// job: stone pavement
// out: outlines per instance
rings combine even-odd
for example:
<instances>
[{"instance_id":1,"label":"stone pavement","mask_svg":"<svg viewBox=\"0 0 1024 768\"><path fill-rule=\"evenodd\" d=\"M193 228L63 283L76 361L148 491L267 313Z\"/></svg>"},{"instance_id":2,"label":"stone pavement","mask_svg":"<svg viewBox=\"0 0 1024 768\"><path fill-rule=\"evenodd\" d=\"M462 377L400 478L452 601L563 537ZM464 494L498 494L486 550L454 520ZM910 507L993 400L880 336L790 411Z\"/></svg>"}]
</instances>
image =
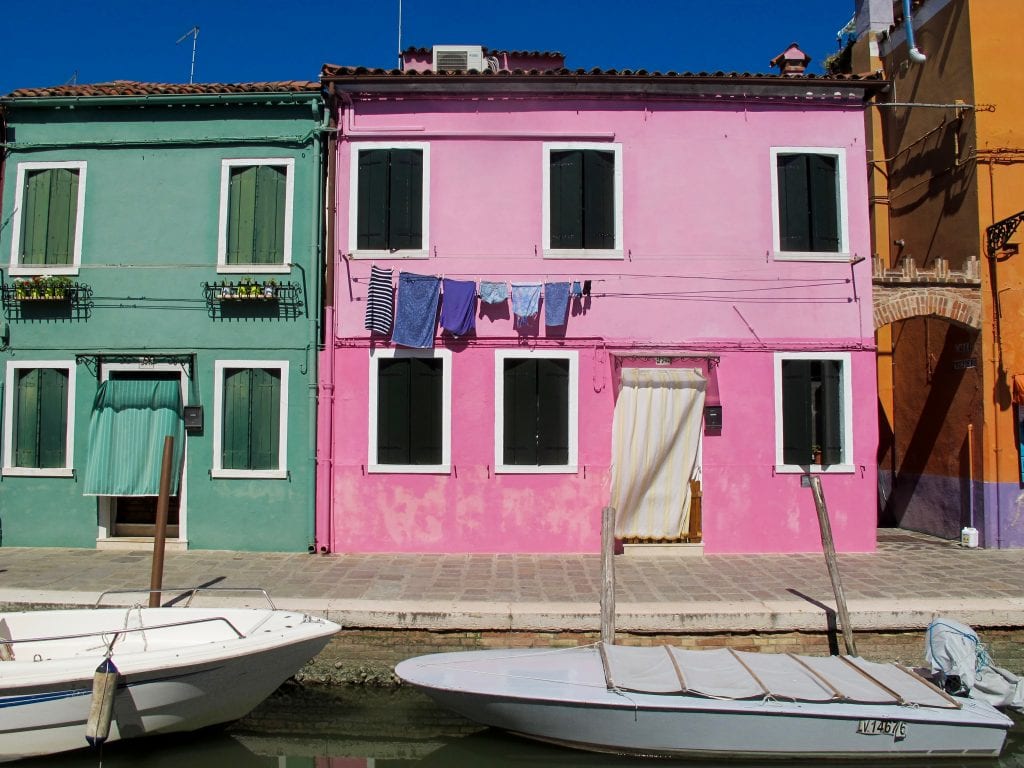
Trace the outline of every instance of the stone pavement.
<instances>
[{"instance_id":1,"label":"stone pavement","mask_svg":"<svg viewBox=\"0 0 1024 768\"><path fill-rule=\"evenodd\" d=\"M263 587L278 606L323 614L350 628L531 631L599 629L600 556L594 555L327 555L190 551L165 554L164 600L174 597L173 588L209 585L220 587ZM822 630L825 613L835 605L824 557L819 554L764 555L712 555L701 557L616 557L616 625L619 630L647 632L716 631L726 632ZM875 631L921 629L936 615L947 615L976 627L1024 627L1024 550L963 549L956 543L895 529L880 529L877 553L839 555L840 571L854 629ZM152 559L148 553L46 548L0 548L0 607L11 609L59 605L91 605L102 591L149 586ZM201 600L256 605L254 597L220 592ZM143 595L113 595L107 604L146 602Z\"/></svg>"}]
</instances>

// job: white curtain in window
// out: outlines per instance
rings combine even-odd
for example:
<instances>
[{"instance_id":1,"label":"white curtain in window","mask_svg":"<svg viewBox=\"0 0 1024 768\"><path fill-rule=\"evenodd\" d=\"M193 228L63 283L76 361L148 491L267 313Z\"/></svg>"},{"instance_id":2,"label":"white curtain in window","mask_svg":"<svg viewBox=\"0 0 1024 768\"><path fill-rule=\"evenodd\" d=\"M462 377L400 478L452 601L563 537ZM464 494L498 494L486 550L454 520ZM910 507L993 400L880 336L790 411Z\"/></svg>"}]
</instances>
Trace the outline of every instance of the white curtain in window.
<instances>
[{"instance_id":1,"label":"white curtain in window","mask_svg":"<svg viewBox=\"0 0 1024 768\"><path fill-rule=\"evenodd\" d=\"M698 369L666 368L624 368L614 413L611 484L611 505L616 509L616 536L620 538L677 539L687 530L689 522L690 488L689 481L695 476L699 454L706 381Z\"/></svg>"}]
</instances>

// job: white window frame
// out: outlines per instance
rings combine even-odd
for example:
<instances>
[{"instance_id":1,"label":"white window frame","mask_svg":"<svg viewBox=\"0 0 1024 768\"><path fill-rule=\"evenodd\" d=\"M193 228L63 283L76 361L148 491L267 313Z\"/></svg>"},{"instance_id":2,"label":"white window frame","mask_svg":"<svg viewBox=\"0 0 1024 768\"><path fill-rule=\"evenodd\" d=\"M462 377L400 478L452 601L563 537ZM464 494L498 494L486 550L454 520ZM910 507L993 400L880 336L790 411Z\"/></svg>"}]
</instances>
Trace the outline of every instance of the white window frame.
<instances>
[{"instance_id":1,"label":"white window frame","mask_svg":"<svg viewBox=\"0 0 1024 768\"><path fill-rule=\"evenodd\" d=\"M623 186L622 143L616 142L544 142L542 148L542 251L544 258L571 259L622 259L624 255L623 238ZM593 150L613 153L615 166L613 181L615 235L615 245L612 249L562 248L550 248L551 226L550 197L550 164L552 151Z\"/></svg>"},{"instance_id":2,"label":"white window frame","mask_svg":"<svg viewBox=\"0 0 1024 768\"><path fill-rule=\"evenodd\" d=\"M295 159L286 157L276 158L226 158L221 160L221 173L217 259L217 272L225 274L253 273L280 274L290 272L292 261ZM276 166L286 168L286 187L283 254L283 264L227 264L227 237L230 183L230 172L233 167Z\"/></svg>"},{"instance_id":3,"label":"white window frame","mask_svg":"<svg viewBox=\"0 0 1024 768\"><path fill-rule=\"evenodd\" d=\"M8 362L6 367L4 405L4 422L6 426L3 445L3 476L68 477L74 477L74 454L76 382L77 366L74 361L52 360L19 360ZM16 371L39 368L61 369L68 372L68 386L67 423L64 467L36 468L14 466L14 400L16 392Z\"/></svg>"},{"instance_id":4,"label":"white window frame","mask_svg":"<svg viewBox=\"0 0 1024 768\"><path fill-rule=\"evenodd\" d=\"M226 479L235 478L258 479L287 479L288 475L287 463L289 422L288 417L289 361L283 360L216 360L214 365L215 379L214 383L213 464L210 477ZM234 469L226 469L222 466L224 377L226 370L239 368L260 369L279 369L281 378L280 414L279 419L280 429L278 453L278 467L274 469L246 470Z\"/></svg>"},{"instance_id":5,"label":"white window frame","mask_svg":"<svg viewBox=\"0 0 1024 768\"><path fill-rule=\"evenodd\" d=\"M579 373L579 353L575 350L514 349L495 351L495 397L494 427L495 441L494 465L496 473L521 474L574 474L578 472ZM568 452L567 465L510 465L504 463L503 439L504 433L504 366L506 360L525 358L565 359L569 361Z\"/></svg>"},{"instance_id":6,"label":"white window frame","mask_svg":"<svg viewBox=\"0 0 1024 768\"><path fill-rule=\"evenodd\" d=\"M78 275L81 266L87 165L86 161L48 161L44 162L21 162L17 166L14 208L12 216L12 240L9 273L13 275ZM72 251L72 265L26 265L19 262L20 245L22 230L22 211L26 172L59 168L76 169L79 175L76 208L76 218L75 239Z\"/></svg>"},{"instance_id":7,"label":"white window frame","mask_svg":"<svg viewBox=\"0 0 1024 768\"><path fill-rule=\"evenodd\" d=\"M357 259L419 259L428 258L430 253L429 223L430 215L430 144L426 142L396 141L398 142L365 142L351 143L349 197L348 248L350 256ZM392 250L382 249L358 249L359 152L378 149L401 149L420 150L422 154L421 227L422 239L421 248Z\"/></svg>"},{"instance_id":8,"label":"white window frame","mask_svg":"<svg viewBox=\"0 0 1024 768\"><path fill-rule=\"evenodd\" d=\"M856 470L853 460L853 399L851 354L847 352L776 352L774 356L775 435L775 473L807 473L809 467L813 473L832 474L852 473ZM842 462L838 464L820 465L800 465L783 463L783 390L782 363L788 360L839 360L842 364L842 400L843 406L842 429Z\"/></svg>"},{"instance_id":9,"label":"white window frame","mask_svg":"<svg viewBox=\"0 0 1024 768\"><path fill-rule=\"evenodd\" d=\"M184 365L177 363L107 363L102 366L101 382L109 381L111 372L141 372L177 373L179 377L179 384L183 404L188 404L188 391L187 387L188 373ZM188 439L182 442L182 474L179 485L179 508L178 537L169 541L183 542L187 540ZM124 537L114 537L113 496L98 496L98 528L97 541L102 543L121 541Z\"/></svg>"},{"instance_id":10,"label":"white window frame","mask_svg":"<svg viewBox=\"0 0 1024 768\"><path fill-rule=\"evenodd\" d=\"M774 259L782 261L849 261L851 257L850 250L848 192L846 164L846 149L839 147L770 147L771 209ZM839 217L838 228L840 242L838 251L782 251L781 246L781 232L779 202L778 159L780 155L806 155L809 154L832 156L837 159L837 209Z\"/></svg>"},{"instance_id":11,"label":"white window frame","mask_svg":"<svg viewBox=\"0 0 1024 768\"><path fill-rule=\"evenodd\" d=\"M369 427L367 471L373 473L416 474L450 474L451 470L452 372L452 351L447 349L374 349L370 351L369 368ZM434 465L414 465L382 464L377 462L377 427L379 404L378 375L380 359L411 358L441 359L443 367L442 390L442 440L441 463Z\"/></svg>"}]
</instances>

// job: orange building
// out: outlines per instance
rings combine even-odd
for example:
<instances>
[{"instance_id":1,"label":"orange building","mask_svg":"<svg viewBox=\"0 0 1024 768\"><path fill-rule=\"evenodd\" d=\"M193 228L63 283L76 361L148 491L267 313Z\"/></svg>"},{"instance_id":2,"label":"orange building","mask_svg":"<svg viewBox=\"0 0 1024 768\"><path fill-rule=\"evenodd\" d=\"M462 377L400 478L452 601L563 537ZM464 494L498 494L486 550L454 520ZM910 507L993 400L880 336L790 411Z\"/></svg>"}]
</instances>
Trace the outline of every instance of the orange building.
<instances>
[{"instance_id":1,"label":"orange building","mask_svg":"<svg viewBox=\"0 0 1024 768\"><path fill-rule=\"evenodd\" d=\"M1017 252L1018 225L1024 220L1024 73L1008 55L1024 22L1024 2L1008 0L857 0L856 35L851 68L859 72L881 69L891 85L868 115L869 177L874 238L874 295L879 367L880 432L879 471L880 522L996 548L1024 547L1024 496L1021 416L1024 412L1024 255Z\"/></svg>"}]
</instances>

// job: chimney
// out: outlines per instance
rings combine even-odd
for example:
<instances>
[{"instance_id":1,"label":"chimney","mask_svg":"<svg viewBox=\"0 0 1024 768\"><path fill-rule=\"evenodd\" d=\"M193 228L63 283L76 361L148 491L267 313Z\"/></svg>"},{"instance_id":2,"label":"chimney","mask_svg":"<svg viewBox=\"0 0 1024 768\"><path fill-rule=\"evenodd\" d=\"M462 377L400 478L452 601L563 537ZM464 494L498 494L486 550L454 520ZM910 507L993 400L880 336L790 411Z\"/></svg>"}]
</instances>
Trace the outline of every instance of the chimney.
<instances>
[{"instance_id":1,"label":"chimney","mask_svg":"<svg viewBox=\"0 0 1024 768\"><path fill-rule=\"evenodd\" d=\"M797 43L794 42L783 52L770 61L770 66L777 67L782 75L792 77L799 76L804 74L807 66L811 61L811 57L802 52L799 48Z\"/></svg>"}]
</instances>

